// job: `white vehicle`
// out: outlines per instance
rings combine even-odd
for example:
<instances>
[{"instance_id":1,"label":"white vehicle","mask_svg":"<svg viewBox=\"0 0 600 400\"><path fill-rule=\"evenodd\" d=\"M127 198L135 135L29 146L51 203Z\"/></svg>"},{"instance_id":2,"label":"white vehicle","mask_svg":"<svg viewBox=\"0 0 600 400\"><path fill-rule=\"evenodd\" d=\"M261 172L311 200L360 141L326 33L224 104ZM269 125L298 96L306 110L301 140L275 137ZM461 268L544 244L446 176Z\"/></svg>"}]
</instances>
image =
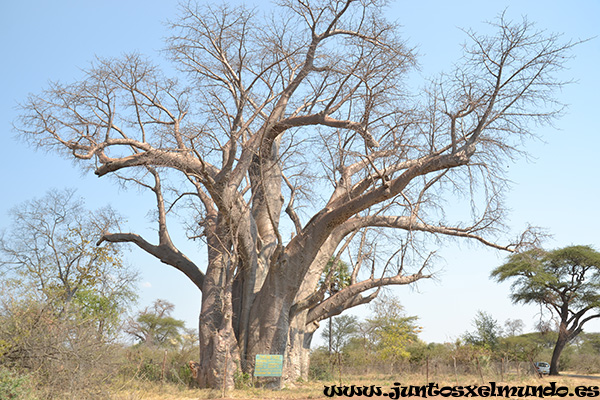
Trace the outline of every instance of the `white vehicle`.
<instances>
[{"instance_id":1,"label":"white vehicle","mask_svg":"<svg viewBox=\"0 0 600 400\"><path fill-rule=\"evenodd\" d=\"M535 362L534 364L536 368L539 373L544 375L548 375L550 371L550 366L548 363L544 362Z\"/></svg>"}]
</instances>

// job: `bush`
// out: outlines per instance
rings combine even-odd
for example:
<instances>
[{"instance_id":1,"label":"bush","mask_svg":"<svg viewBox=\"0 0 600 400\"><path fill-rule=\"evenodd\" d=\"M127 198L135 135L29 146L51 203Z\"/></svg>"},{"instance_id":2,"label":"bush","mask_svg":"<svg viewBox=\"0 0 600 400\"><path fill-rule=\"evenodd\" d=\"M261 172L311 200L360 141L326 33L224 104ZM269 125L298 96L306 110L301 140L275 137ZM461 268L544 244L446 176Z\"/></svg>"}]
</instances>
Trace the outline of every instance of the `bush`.
<instances>
[{"instance_id":1,"label":"bush","mask_svg":"<svg viewBox=\"0 0 600 400\"><path fill-rule=\"evenodd\" d=\"M27 399L30 393L30 386L28 377L19 375L4 368L0 368L0 400Z\"/></svg>"},{"instance_id":2,"label":"bush","mask_svg":"<svg viewBox=\"0 0 600 400\"><path fill-rule=\"evenodd\" d=\"M119 361L119 346L113 344L105 338L98 336L95 324L81 317L76 308L70 309L66 308L59 312L45 304L35 301L6 302L0 312L0 340L3 349L0 358L0 367L14 371L35 371L30 380L40 398L64 398L68 392L70 397L84 399L102 392L106 384L117 371ZM21 381L6 378L6 386L11 382L16 383Z\"/></svg>"},{"instance_id":3,"label":"bush","mask_svg":"<svg viewBox=\"0 0 600 400\"><path fill-rule=\"evenodd\" d=\"M578 354L573 360L573 367L572 369L579 373L590 374L595 374L600 373L600 357L596 354Z\"/></svg>"},{"instance_id":4,"label":"bush","mask_svg":"<svg viewBox=\"0 0 600 400\"><path fill-rule=\"evenodd\" d=\"M192 359L196 358L198 353L197 348L180 349L174 348L166 349L164 348L140 344L129 348L126 352L126 356L127 362L121 366L120 375L126 378L134 377L139 380L153 382L170 382L176 384L182 384L188 386L193 382L192 373L188 363Z\"/></svg>"},{"instance_id":5,"label":"bush","mask_svg":"<svg viewBox=\"0 0 600 400\"><path fill-rule=\"evenodd\" d=\"M252 378L250 374L241 372L236 372L234 376L234 381L236 390L237 389L243 389L247 388L252 387Z\"/></svg>"},{"instance_id":6,"label":"bush","mask_svg":"<svg viewBox=\"0 0 600 400\"><path fill-rule=\"evenodd\" d=\"M320 349L315 349L311 354L310 360L309 375L309 380L317 380L326 381L332 379L331 368L331 364L330 357L327 351Z\"/></svg>"}]
</instances>

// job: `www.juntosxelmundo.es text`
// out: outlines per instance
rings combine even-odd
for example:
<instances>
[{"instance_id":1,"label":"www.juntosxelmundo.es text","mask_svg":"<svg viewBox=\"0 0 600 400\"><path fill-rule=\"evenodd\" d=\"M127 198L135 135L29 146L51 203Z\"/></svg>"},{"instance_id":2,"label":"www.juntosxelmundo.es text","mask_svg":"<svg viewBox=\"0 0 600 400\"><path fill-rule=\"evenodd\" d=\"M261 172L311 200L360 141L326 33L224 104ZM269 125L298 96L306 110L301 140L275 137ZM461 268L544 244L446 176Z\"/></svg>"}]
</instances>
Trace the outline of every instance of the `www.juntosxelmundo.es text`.
<instances>
[{"instance_id":1,"label":"www.juntosxelmundo.es text","mask_svg":"<svg viewBox=\"0 0 600 400\"><path fill-rule=\"evenodd\" d=\"M488 385L442 386L432 382L426 385L406 385L396 382L390 388L384 388L375 385L325 386L323 393L328 397L352 397L356 396L373 397L378 397L382 396L394 399L409 397L419 397L423 398L440 396L445 397L498 397L511 398L536 397L540 398L549 397L600 397L600 386L578 386L571 390L565 386L557 386L556 382L550 382L546 385L525 385L521 386L499 385L490 381Z\"/></svg>"}]
</instances>

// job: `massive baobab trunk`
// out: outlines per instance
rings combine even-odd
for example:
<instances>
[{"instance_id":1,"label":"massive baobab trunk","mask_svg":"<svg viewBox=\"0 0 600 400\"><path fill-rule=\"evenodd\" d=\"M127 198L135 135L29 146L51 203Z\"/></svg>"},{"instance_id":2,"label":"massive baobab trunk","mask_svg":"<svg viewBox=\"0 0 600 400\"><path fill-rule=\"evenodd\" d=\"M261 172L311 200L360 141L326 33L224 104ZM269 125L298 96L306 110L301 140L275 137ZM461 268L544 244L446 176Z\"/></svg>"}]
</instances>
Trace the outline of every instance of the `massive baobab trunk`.
<instances>
[{"instance_id":1,"label":"massive baobab trunk","mask_svg":"<svg viewBox=\"0 0 600 400\"><path fill-rule=\"evenodd\" d=\"M228 265L231 261L226 255L225 239L218 240L213 234L209 242L209 263L205 276L202 291L202 303L199 322L199 337L201 353L197 380L200 386L217 388L234 386L233 375L226 372L239 370L240 360L239 348L233 326L233 312L232 303L233 287L232 282L228 274L232 273L233 268Z\"/></svg>"},{"instance_id":2,"label":"massive baobab trunk","mask_svg":"<svg viewBox=\"0 0 600 400\"><path fill-rule=\"evenodd\" d=\"M416 102L404 92L403 79L415 63L413 51L402 42L396 26L387 21L379 3L342 0L319 2L283 1L281 19L263 19L243 7L183 5L180 19L173 24L167 51L188 82L166 78L159 69L138 55L95 62L83 80L69 85L56 84L26 102L17 129L33 144L65 151L73 158L90 163L98 176L114 175L124 183L148 189L157 200L158 241L157 245L134 233L108 231L100 242L130 242L186 275L201 291L199 384L209 387L232 387L235 370L252 373L255 354L285 354L287 380L306 377L308 348L318 322L373 299L381 286L403 285L428 277L429 253L421 244L428 235L457 237L478 241L493 248L513 251L532 238L525 234L516 242L501 246L488 238L502 226L503 163L522 149L515 147L528 133L529 120L546 121L555 111L539 109L539 103L552 104L552 90L561 84L552 78L570 44L560 45L556 36L545 37L526 22L510 25L500 18L497 37L481 37L468 31L472 44L455 73L446 74L422 91ZM174 210L185 214L183 227L191 240L197 240L206 247L207 260L191 260L178 249L168 233L167 222ZM324 272L330 259L342 259L350 265L348 284L334 292L327 290L333 274ZM474 203L472 219L450 223L440 211L446 201L455 207L467 198L467 207Z\"/></svg>"}]
</instances>

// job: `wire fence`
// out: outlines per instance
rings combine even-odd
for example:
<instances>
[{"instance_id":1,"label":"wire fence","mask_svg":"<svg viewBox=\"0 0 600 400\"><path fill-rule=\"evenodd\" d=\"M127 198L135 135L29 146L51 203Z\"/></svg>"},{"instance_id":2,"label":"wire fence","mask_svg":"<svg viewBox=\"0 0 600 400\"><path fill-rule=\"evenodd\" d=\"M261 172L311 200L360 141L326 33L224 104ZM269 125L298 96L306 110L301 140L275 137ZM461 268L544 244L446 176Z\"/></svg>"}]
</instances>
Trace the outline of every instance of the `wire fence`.
<instances>
[{"instance_id":1,"label":"wire fence","mask_svg":"<svg viewBox=\"0 0 600 400\"><path fill-rule=\"evenodd\" d=\"M459 362L452 360L425 360L421 362L413 363L406 362L395 364L387 362L371 363L363 365L357 365L339 364L334 362L327 365L311 365L311 378L324 380L355 376L380 376L423 381L427 382L438 381L452 381L461 382L466 379L483 382L495 381L499 382L511 380L520 380L539 376L532 362L528 361L511 361L501 360L495 361L474 359L468 362Z\"/></svg>"}]
</instances>

